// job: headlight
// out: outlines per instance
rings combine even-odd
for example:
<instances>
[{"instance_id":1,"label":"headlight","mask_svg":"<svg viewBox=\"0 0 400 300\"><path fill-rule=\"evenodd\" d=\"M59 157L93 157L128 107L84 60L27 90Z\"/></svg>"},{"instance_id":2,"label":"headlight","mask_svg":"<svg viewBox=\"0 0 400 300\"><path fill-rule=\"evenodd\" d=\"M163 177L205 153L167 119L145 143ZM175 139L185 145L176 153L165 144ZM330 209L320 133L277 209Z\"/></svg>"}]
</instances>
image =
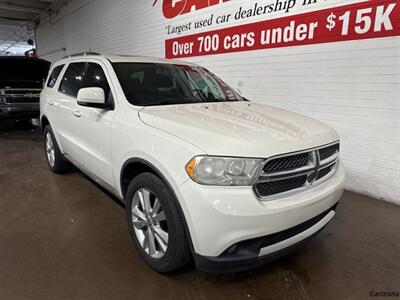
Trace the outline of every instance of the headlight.
<instances>
[{"instance_id":1,"label":"headlight","mask_svg":"<svg viewBox=\"0 0 400 300\"><path fill-rule=\"evenodd\" d=\"M231 186L248 186L252 185L253 179L257 171L263 160L261 159L232 158L205 156L199 156L193 158L186 166L186 172L194 181L200 184L208 185Z\"/></svg>"}]
</instances>

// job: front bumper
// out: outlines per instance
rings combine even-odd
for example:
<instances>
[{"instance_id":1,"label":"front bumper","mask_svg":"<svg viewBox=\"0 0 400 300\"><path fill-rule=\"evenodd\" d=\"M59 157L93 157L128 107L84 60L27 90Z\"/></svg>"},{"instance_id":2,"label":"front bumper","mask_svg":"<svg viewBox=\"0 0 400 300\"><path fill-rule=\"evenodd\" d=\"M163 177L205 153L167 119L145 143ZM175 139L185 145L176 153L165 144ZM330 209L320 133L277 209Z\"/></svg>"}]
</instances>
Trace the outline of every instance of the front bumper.
<instances>
[{"instance_id":1,"label":"front bumper","mask_svg":"<svg viewBox=\"0 0 400 300\"><path fill-rule=\"evenodd\" d=\"M30 103L28 104L0 104L0 118L38 118L40 113L40 110L39 103Z\"/></svg>"},{"instance_id":2,"label":"front bumper","mask_svg":"<svg viewBox=\"0 0 400 300\"><path fill-rule=\"evenodd\" d=\"M263 263L298 245L315 234L325 226L334 215L334 209L343 192L345 176L343 167L340 163L337 172L329 180L307 191L272 201L260 201L255 195L251 187L219 187L201 186L190 180L184 183L180 188L180 198L191 236L195 260L199 268L211 272L229 271L240 269L242 265L246 268ZM293 229L325 213L327 214L312 226L287 238L265 246L260 240L264 241L272 236ZM241 255L240 249L244 244L256 241L248 255ZM228 251L232 251L233 255L227 255Z\"/></svg>"},{"instance_id":3,"label":"front bumper","mask_svg":"<svg viewBox=\"0 0 400 300\"><path fill-rule=\"evenodd\" d=\"M314 236L318 234L329 222L334 216L337 205L310 220L296 226L280 232L263 237L256 238L238 243L231 247L219 257L208 257L195 254L194 256L197 267L201 270L212 273L224 273L241 271L257 267L261 265L279 258L297 249Z\"/></svg>"}]
</instances>

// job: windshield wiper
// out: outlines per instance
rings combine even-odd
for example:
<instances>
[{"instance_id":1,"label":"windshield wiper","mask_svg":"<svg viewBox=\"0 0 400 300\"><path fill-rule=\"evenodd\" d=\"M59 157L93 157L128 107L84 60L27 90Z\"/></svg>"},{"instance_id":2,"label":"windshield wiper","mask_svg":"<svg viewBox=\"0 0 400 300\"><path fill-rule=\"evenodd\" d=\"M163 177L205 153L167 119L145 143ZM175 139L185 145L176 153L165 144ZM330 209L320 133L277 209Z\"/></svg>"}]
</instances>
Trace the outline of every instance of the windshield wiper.
<instances>
[{"instance_id":1,"label":"windshield wiper","mask_svg":"<svg viewBox=\"0 0 400 300\"><path fill-rule=\"evenodd\" d=\"M195 102L190 102L176 101L168 100L164 100L159 102L158 102L147 105L148 106L154 106L165 105L169 105L184 104L193 103Z\"/></svg>"}]
</instances>

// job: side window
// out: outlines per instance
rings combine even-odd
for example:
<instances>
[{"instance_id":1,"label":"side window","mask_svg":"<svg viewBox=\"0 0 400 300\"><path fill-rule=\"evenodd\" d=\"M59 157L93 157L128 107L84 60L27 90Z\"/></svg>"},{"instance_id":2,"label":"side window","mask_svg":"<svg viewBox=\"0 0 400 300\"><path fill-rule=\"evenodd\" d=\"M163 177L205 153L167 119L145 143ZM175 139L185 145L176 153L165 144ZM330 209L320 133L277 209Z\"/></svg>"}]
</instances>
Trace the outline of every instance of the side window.
<instances>
[{"instance_id":1,"label":"side window","mask_svg":"<svg viewBox=\"0 0 400 300\"><path fill-rule=\"evenodd\" d=\"M98 87L103 89L105 94L105 99L109 99L110 92L110 88L107 79L103 70L101 66L95 63L88 63L88 67L87 68L85 77L84 82L82 87L84 88L91 87Z\"/></svg>"},{"instance_id":2,"label":"side window","mask_svg":"<svg viewBox=\"0 0 400 300\"><path fill-rule=\"evenodd\" d=\"M59 66L58 66L54 68L51 74L47 83L47 87L53 88L64 66L64 64Z\"/></svg>"},{"instance_id":3,"label":"side window","mask_svg":"<svg viewBox=\"0 0 400 300\"><path fill-rule=\"evenodd\" d=\"M82 86L85 71L86 65L86 63L81 62L79 63L72 63L70 64L65 72L60 85L59 91L65 94L76 98L79 90Z\"/></svg>"}]
</instances>

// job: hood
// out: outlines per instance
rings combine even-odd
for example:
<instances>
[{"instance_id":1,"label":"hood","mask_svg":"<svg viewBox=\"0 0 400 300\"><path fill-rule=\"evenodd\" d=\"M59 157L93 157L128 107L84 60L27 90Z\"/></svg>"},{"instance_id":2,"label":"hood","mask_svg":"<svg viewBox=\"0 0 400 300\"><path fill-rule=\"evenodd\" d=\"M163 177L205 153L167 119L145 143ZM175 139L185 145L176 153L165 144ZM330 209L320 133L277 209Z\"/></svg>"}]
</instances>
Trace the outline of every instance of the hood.
<instances>
[{"instance_id":1,"label":"hood","mask_svg":"<svg viewBox=\"0 0 400 300\"><path fill-rule=\"evenodd\" d=\"M257 157L264 158L275 155L313 148L339 140L337 133L331 128L320 122L295 113L253 102L223 102L204 104L205 103L178 105L146 107L139 114L143 122L180 138L200 148L207 154L212 155L246 157Z\"/></svg>"},{"instance_id":2,"label":"hood","mask_svg":"<svg viewBox=\"0 0 400 300\"><path fill-rule=\"evenodd\" d=\"M43 82L46 78L50 67L50 63L48 61L36 58L22 57L7 57L0 57L0 81L5 81L11 82L11 86L12 87L19 82L23 83L24 81L28 84L31 82L39 82L41 88ZM10 83L6 83L9 85Z\"/></svg>"},{"instance_id":3,"label":"hood","mask_svg":"<svg viewBox=\"0 0 400 300\"><path fill-rule=\"evenodd\" d=\"M3 88L30 88L41 89L43 86L43 81L39 80L35 81L36 80L11 80L1 79L0 77L0 89Z\"/></svg>"}]
</instances>

